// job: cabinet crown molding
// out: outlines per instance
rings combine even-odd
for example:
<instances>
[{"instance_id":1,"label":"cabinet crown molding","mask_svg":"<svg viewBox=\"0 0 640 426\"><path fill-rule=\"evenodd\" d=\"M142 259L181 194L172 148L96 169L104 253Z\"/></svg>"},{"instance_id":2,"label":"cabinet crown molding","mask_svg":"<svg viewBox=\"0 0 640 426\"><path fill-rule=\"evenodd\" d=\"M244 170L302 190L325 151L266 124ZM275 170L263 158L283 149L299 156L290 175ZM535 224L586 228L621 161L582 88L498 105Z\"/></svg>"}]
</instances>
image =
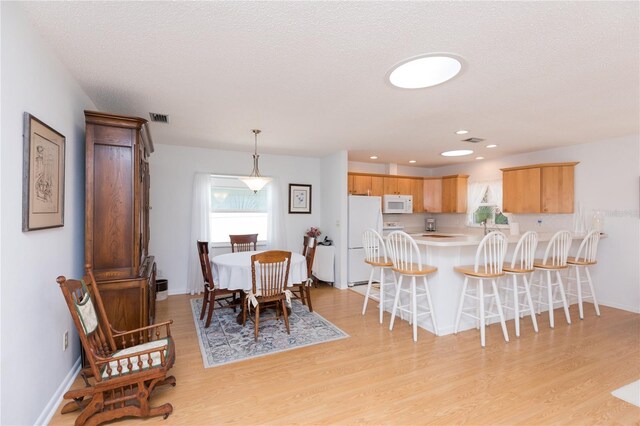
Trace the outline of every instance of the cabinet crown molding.
<instances>
[{"instance_id":1,"label":"cabinet crown molding","mask_svg":"<svg viewBox=\"0 0 640 426\"><path fill-rule=\"evenodd\" d=\"M561 162L557 163L547 163L527 165L507 168L501 168L500 171L508 171L525 169L534 168L555 167L570 166L574 166L580 163L578 162Z\"/></svg>"}]
</instances>

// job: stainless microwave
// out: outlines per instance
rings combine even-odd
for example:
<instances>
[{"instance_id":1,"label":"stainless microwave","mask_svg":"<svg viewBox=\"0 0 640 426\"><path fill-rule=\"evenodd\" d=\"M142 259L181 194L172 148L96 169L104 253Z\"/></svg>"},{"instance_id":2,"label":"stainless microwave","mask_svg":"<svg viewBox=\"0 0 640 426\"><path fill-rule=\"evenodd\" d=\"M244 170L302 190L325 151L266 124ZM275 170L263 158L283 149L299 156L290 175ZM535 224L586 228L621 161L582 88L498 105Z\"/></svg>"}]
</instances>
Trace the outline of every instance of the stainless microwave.
<instances>
[{"instance_id":1,"label":"stainless microwave","mask_svg":"<svg viewBox=\"0 0 640 426\"><path fill-rule=\"evenodd\" d=\"M386 214L394 214L401 213L399 214L413 213L413 195L383 195L382 200L382 212Z\"/></svg>"}]
</instances>

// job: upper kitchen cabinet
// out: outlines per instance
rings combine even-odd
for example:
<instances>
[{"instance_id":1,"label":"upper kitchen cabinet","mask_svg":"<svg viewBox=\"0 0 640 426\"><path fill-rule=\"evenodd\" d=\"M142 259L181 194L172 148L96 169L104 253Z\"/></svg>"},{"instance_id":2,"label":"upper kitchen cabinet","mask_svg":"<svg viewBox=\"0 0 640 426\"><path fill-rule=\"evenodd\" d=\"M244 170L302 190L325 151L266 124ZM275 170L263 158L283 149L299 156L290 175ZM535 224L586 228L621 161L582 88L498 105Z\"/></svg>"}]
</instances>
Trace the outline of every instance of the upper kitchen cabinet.
<instances>
[{"instance_id":1,"label":"upper kitchen cabinet","mask_svg":"<svg viewBox=\"0 0 640 426\"><path fill-rule=\"evenodd\" d=\"M573 213L574 199L574 168L577 162L555 163L541 164L501 169L503 173L503 211L513 213Z\"/></svg>"},{"instance_id":2,"label":"upper kitchen cabinet","mask_svg":"<svg viewBox=\"0 0 640 426\"><path fill-rule=\"evenodd\" d=\"M383 177L364 174L356 174L348 173L348 193L352 195L362 195L381 196L384 194L383 185Z\"/></svg>"},{"instance_id":3,"label":"upper kitchen cabinet","mask_svg":"<svg viewBox=\"0 0 640 426\"><path fill-rule=\"evenodd\" d=\"M466 213L467 207L467 191L468 175L452 175L448 176L443 176L441 181L442 183L442 213Z\"/></svg>"},{"instance_id":4,"label":"upper kitchen cabinet","mask_svg":"<svg viewBox=\"0 0 640 426\"><path fill-rule=\"evenodd\" d=\"M384 194L399 195L412 195L412 181L415 179L400 177L385 176L383 179L384 190Z\"/></svg>"},{"instance_id":5,"label":"upper kitchen cabinet","mask_svg":"<svg viewBox=\"0 0 640 426\"><path fill-rule=\"evenodd\" d=\"M411 187L411 194L413 197L413 212L416 213L424 212L424 198L423 179L422 178L418 179L410 179Z\"/></svg>"},{"instance_id":6,"label":"upper kitchen cabinet","mask_svg":"<svg viewBox=\"0 0 640 426\"><path fill-rule=\"evenodd\" d=\"M422 177L412 177L406 176L402 177L390 175L359 173L348 173L348 193L351 195L368 195L372 196L393 195L413 195L413 213L424 212L423 200L424 194Z\"/></svg>"},{"instance_id":7,"label":"upper kitchen cabinet","mask_svg":"<svg viewBox=\"0 0 640 426\"><path fill-rule=\"evenodd\" d=\"M423 183L423 204L425 212L436 213L442 212L442 177L434 177L432 178L424 178Z\"/></svg>"}]
</instances>

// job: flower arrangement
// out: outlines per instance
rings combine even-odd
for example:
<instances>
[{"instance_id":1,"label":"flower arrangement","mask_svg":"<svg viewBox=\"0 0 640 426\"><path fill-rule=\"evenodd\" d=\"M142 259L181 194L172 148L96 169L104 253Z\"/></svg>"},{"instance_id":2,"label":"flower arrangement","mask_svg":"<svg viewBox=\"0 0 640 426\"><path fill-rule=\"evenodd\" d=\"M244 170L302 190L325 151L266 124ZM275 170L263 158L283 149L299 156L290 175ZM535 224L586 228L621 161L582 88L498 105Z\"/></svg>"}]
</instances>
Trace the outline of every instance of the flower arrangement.
<instances>
[{"instance_id":1,"label":"flower arrangement","mask_svg":"<svg viewBox=\"0 0 640 426\"><path fill-rule=\"evenodd\" d=\"M306 236L311 237L317 238L321 235L321 231L317 228L316 227L312 227L306 231Z\"/></svg>"}]
</instances>

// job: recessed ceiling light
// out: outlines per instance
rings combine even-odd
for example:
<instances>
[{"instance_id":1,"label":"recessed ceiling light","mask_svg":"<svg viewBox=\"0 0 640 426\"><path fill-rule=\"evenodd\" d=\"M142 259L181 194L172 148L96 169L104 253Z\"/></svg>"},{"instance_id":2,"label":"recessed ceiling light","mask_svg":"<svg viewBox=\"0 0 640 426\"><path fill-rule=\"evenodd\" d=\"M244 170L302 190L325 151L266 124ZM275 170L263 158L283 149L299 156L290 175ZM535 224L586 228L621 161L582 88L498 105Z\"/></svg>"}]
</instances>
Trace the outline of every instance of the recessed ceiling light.
<instances>
[{"instance_id":1,"label":"recessed ceiling light","mask_svg":"<svg viewBox=\"0 0 640 426\"><path fill-rule=\"evenodd\" d=\"M474 159L478 160L482 160L485 158L483 156L479 156Z\"/></svg>"},{"instance_id":2,"label":"recessed ceiling light","mask_svg":"<svg viewBox=\"0 0 640 426\"><path fill-rule=\"evenodd\" d=\"M410 160L409 163L413 163L411 164L418 162L415 160Z\"/></svg>"},{"instance_id":3,"label":"recessed ceiling light","mask_svg":"<svg viewBox=\"0 0 640 426\"><path fill-rule=\"evenodd\" d=\"M469 133L467 130L459 130L455 132L455 133L459 135L463 135Z\"/></svg>"},{"instance_id":4,"label":"recessed ceiling light","mask_svg":"<svg viewBox=\"0 0 640 426\"><path fill-rule=\"evenodd\" d=\"M450 157L464 156L472 154L474 152L471 150L454 150L450 151L446 151L440 154L441 156Z\"/></svg>"},{"instance_id":5,"label":"recessed ceiling light","mask_svg":"<svg viewBox=\"0 0 640 426\"><path fill-rule=\"evenodd\" d=\"M369 158L373 160L379 159L378 158L378 156L370 156Z\"/></svg>"},{"instance_id":6,"label":"recessed ceiling light","mask_svg":"<svg viewBox=\"0 0 640 426\"><path fill-rule=\"evenodd\" d=\"M388 77L391 84L399 88L412 89L431 87L446 82L459 74L462 68L462 62L457 56L444 53L432 53L410 58L394 66Z\"/></svg>"},{"instance_id":7,"label":"recessed ceiling light","mask_svg":"<svg viewBox=\"0 0 640 426\"><path fill-rule=\"evenodd\" d=\"M490 144L485 146L487 147L485 148L495 148L498 146L495 144Z\"/></svg>"}]
</instances>

